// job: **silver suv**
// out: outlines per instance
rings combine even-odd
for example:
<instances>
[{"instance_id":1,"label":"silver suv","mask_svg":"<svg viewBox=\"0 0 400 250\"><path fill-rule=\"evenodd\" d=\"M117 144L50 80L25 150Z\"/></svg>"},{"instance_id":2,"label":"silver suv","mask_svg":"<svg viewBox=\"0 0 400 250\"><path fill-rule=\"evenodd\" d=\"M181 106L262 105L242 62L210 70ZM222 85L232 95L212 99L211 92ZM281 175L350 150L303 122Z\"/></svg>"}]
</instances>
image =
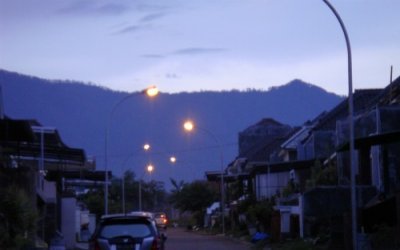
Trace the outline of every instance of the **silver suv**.
<instances>
[{"instance_id":1,"label":"silver suv","mask_svg":"<svg viewBox=\"0 0 400 250\"><path fill-rule=\"evenodd\" d=\"M154 221L148 213L135 212L131 214L117 214L102 216L96 228L96 229L89 242L89 250L122 250L129 249L152 250L164 250L164 238L159 233Z\"/></svg>"}]
</instances>

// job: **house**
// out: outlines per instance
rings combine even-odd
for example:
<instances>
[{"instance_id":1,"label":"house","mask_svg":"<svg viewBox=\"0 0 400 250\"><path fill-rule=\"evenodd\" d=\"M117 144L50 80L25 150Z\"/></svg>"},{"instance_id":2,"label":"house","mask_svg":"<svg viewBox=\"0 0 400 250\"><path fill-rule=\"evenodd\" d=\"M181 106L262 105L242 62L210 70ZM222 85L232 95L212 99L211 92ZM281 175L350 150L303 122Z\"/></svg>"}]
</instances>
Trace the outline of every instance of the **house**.
<instances>
[{"instance_id":1,"label":"house","mask_svg":"<svg viewBox=\"0 0 400 250\"><path fill-rule=\"evenodd\" d=\"M1 152L0 165L0 169L6 176L17 175L20 180L19 185L28 193L32 203L36 209L39 219L36 226L37 230L36 237L40 238L49 244L56 232L60 232L63 236L67 248L73 248L76 240L76 217L77 203L75 193L74 185L67 181L72 177L81 181L89 176L93 179L100 180L104 180L104 173L95 173L95 162L88 159L82 149L71 148L64 144L56 128L43 126L35 120L15 120L5 117L0 121L0 148ZM8 185L8 177L0 182L4 185Z\"/></svg>"},{"instance_id":2,"label":"house","mask_svg":"<svg viewBox=\"0 0 400 250\"><path fill-rule=\"evenodd\" d=\"M266 118L247 128L243 131L239 133L239 154L236 158L227 168L227 177L240 182L236 184L241 186L242 192L236 195L236 197L229 197L231 201L234 201L241 198L242 195L251 193L255 195L256 199L266 198L266 195L260 184L260 178L252 178L252 174L253 170L266 162L269 162L269 156L273 153L277 146L281 144L285 139L297 131L298 129L285 124L282 124L270 118Z\"/></svg>"},{"instance_id":3,"label":"house","mask_svg":"<svg viewBox=\"0 0 400 250\"><path fill-rule=\"evenodd\" d=\"M398 233L399 203L399 155L400 151L399 142L400 115L399 110L399 79L398 79L383 90L357 90L354 94L354 115L355 141L357 194L358 226L358 232L373 233L377 225L384 224L397 227ZM323 169L330 164L336 166L338 178L337 185L321 187L317 186L311 189L305 190L298 199L302 219L300 229L300 235L307 237L327 229L331 234L331 240L340 248L350 248L351 236L350 193L349 187L350 179L350 170L348 149L349 127L347 111L347 101L343 101L320 119L310 132L308 137L304 138L298 145L298 150L297 154L299 159L323 159L322 164ZM277 208L283 213L287 212L287 207L280 205L278 199Z\"/></svg>"},{"instance_id":4,"label":"house","mask_svg":"<svg viewBox=\"0 0 400 250\"><path fill-rule=\"evenodd\" d=\"M374 188L376 192L375 196L365 203L357 203L360 212L358 216L359 229L363 228L366 233L374 233L379 225L386 225L397 229L397 234L400 233L400 78L398 78L387 86L375 99L372 107L354 118L355 130L355 150L357 155L356 160L357 165L356 178L357 185L362 186L368 186ZM348 152L349 146L346 140L339 140L338 155L342 156L338 160L338 167L340 170L340 180L349 180L347 163L343 160ZM341 139L348 134L343 123L338 123L338 131L342 133L337 137Z\"/></svg>"},{"instance_id":5,"label":"house","mask_svg":"<svg viewBox=\"0 0 400 250\"><path fill-rule=\"evenodd\" d=\"M314 237L323 230L328 230L336 247L348 249L351 245L351 221L349 147L349 123L348 100L344 100L328 112L324 112L311 121L307 121L300 127L287 127L272 119L264 119L258 124L252 126L239 134L239 156L227 166L224 176L230 194L239 187L240 193L230 198L232 208L245 199L254 196L257 203L267 199L275 199L275 209L278 213L279 229L281 235L291 236ZM355 140L357 194L358 232L374 233L377 225L384 224L396 228L398 235L400 231L400 166L400 77L384 89L367 89L357 90L353 93ZM333 178L329 180L330 186L319 186L314 173L316 169L322 173L326 170L333 170ZM216 174L207 173L208 180L218 180L221 175L220 171ZM290 194L282 195L289 190ZM276 221L273 217L271 224Z\"/></svg>"}]
</instances>

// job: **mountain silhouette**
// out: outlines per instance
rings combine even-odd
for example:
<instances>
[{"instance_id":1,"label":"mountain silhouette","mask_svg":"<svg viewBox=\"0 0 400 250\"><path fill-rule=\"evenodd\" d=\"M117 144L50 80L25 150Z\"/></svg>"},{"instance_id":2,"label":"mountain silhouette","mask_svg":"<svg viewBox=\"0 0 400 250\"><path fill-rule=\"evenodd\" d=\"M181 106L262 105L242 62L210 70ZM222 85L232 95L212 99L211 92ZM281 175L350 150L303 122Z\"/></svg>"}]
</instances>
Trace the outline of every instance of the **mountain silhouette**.
<instances>
[{"instance_id":1,"label":"mountain silhouette","mask_svg":"<svg viewBox=\"0 0 400 250\"><path fill-rule=\"evenodd\" d=\"M87 155L95 158L98 169L103 170L105 165L105 147L106 129L108 133L108 168L118 177L127 169L133 170L138 178L161 180L168 186L170 178L187 181L204 178L204 171L221 169L221 154L225 166L238 155L238 133L264 118L272 118L284 124L299 126L323 112L331 109L341 101L343 97L327 92L323 89L296 79L282 86L271 88L267 91L254 90L240 91L209 91L174 93L162 93L151 101L139 92L130 93L113 91L93 84L67 80L48 80L7 71L0 69L0 84L2 88L4 113L9 117L15 119L35 119L43 125L57 128L63 140L68 146L84 149ZM182 124L188 118L192 119L198 128L189 134L183 130ZM147 163L153 163L156 169L151 176L146 175L144 170ZM110 117L114 105L129 94L132 96L118 106ZM151 145L150 152L143 152L142 146L145 142ZM178 159L174 165L167 160L172 154Z\"/></svg>"}]
</instances>

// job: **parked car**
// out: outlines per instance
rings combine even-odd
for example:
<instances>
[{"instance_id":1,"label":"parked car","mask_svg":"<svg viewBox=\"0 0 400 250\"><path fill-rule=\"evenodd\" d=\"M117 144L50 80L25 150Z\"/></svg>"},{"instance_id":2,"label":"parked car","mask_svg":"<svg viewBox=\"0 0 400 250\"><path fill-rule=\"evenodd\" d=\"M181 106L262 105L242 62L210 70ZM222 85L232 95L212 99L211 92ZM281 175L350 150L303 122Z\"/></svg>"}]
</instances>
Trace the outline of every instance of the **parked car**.
<instances>
[{"instance_id":1,"label":"parked car","mask_svg":"<svg viewBox=\"0 0 400 250\"><path fill-rule=\"evenodd\" d=\"M150 250L164 250L164 237L159 232L156 226L155 220L152 217L152 213L142 212L132 212L134 213L107 215L102 217L97 225L96 229L89 242L89 250L131 249Z\"/></svg>"},{"instance_id":2,"label":"parked car","mask_svg":"<svg viewBox=\"0 0 400 250\"><path fill-rule=\"evenodd\" d=\"M154 217L157 227L158 227L165 230L166 228L167 230L167 226L168 220L166 214L163 212L156 212L154 213Z\"/></svg>"}]
</instances>

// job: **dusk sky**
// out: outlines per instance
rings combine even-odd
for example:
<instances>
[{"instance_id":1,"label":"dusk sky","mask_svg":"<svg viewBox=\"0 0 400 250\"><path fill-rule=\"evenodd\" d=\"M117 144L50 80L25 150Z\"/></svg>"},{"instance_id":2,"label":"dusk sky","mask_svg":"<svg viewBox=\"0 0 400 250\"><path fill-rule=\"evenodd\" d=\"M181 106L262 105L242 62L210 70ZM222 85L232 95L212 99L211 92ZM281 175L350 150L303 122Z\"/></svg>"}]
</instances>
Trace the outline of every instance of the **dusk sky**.
<instances>
[{"instance_id":1,"label":"dusk sky","mask_svg":"<svg viewBox=\"0 0 400 250\"><path fill-rule=\"evenodd\" d=\"M155 84L163 92L245 89L249 88L264 89L284 84L296 78L311 83L338 94L347 95L347 55L344 37L336 18L322 0L21 0L0 0L0 68L6 70L48 79L67 79L88 82L115 90L136 91ZM400 75L400 0L330 0L345 22L350 39L353 55L353 84L355 89L385 87L389 82L391 64L394 78Z\"/></svg>"}]
</instances>

